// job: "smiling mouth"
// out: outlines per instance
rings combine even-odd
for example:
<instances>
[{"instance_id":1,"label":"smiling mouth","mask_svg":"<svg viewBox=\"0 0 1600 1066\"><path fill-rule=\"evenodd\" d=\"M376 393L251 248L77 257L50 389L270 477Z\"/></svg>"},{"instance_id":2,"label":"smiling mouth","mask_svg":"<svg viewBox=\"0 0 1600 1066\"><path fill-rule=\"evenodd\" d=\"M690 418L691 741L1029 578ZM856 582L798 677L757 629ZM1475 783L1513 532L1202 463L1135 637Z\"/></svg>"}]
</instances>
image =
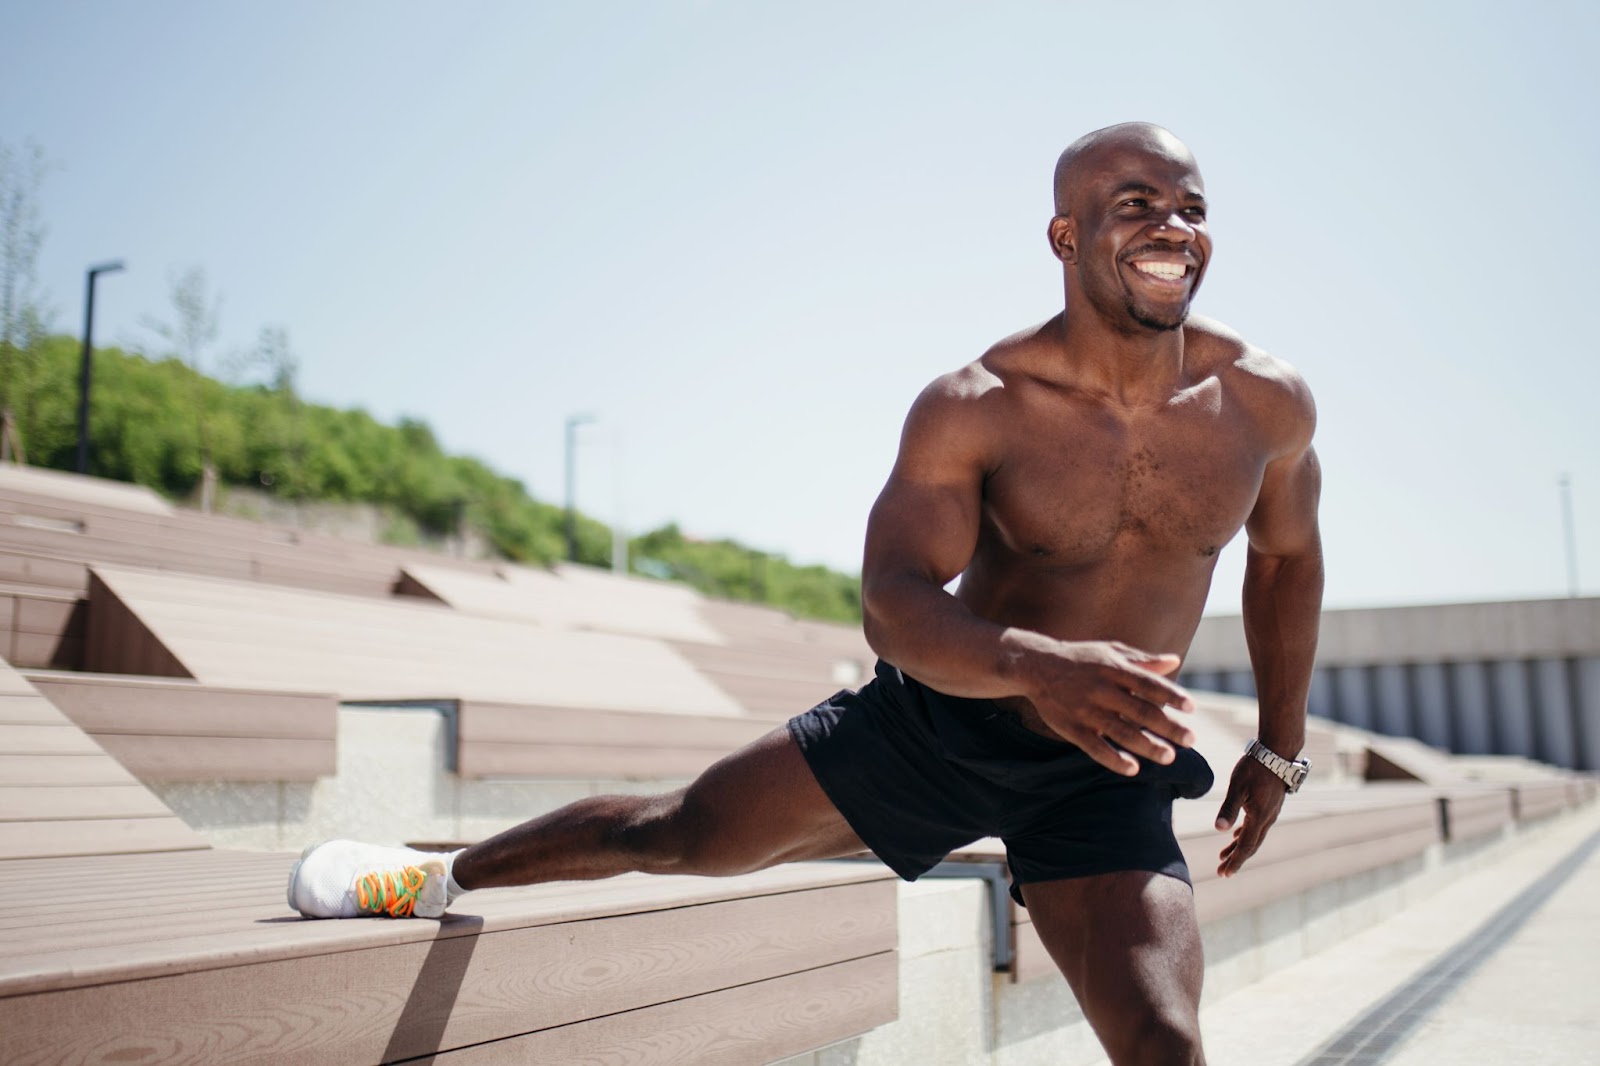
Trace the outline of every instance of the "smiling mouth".
<instances>
[{"instance_id":1,"label":"smiling mouth","mask_svg":"<svg viewBox=\"0 0 1600 1066\"><path fill-rule=\"evenodd\" d=\"M1131 264L1135 271L1148 278L1169 283L1181 282L1192 273L1194 268L1191 264L1155 261L1136 261Z\"/></svg>"}]
</instances>

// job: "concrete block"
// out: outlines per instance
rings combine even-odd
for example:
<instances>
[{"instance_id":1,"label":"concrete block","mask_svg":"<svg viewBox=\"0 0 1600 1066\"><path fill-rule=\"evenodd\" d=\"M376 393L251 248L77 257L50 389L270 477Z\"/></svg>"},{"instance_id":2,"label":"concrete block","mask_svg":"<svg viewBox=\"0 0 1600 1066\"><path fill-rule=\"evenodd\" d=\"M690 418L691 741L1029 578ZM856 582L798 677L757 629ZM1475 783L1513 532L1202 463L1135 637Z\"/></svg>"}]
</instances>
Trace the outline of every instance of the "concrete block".
<instances>
[{"instance_id":1,"label":"concrete block","mask_svg":"<svg viewBox=\"0 0 1600 1066\"><path fill-rule=\"evenodd\" d=\"M1065 981L1058 977L1042 978L1021 984L1013 984L1001 974L993 977L995 1032L993 1051L990 1060L993 1066L1057 1066L1095 1063L1104 1058L1104 1051L1081 1012Z\"/></svg>"},{"instance_id":2,"label":"concrete block","mask_svg":"<svg viewBox=\"0 0 1600 1066\"><path fill-rule=\"evenodd\" d=\"M1272 902L1255 911L1255 932L1262 975L1269 975L1275 971L1299 961L1305 956L1303 930L1305 922L1303 894L1297 894L1288 898Z\"/></svg>"},{"instance_id":3,"label":"concrete block","mask_svg":"<svg viewBox=\"0 0 1600 1066\"><path fill-rule=\"evenodd\" d=\"M961 1064L986 1060L992 1042L991 1017L992 956L989 945L989 903L986 885L978 879L941 879L899 884L899 1018L844 1045L819 1052L817 1066L895 1066L906 1063Z\"/></svg>"},{"instance_id":4,"label":"concrete block","mask_svg":"<svg viewBox=\"0 0 1600 1066\"><path fill-rule=\"evenodd\" d=\"M282 785L272 782L154 782L147 786L180 818L215 847L261 850L273 850L292 845L283 839Z\"/></svg>"}]
</instances>

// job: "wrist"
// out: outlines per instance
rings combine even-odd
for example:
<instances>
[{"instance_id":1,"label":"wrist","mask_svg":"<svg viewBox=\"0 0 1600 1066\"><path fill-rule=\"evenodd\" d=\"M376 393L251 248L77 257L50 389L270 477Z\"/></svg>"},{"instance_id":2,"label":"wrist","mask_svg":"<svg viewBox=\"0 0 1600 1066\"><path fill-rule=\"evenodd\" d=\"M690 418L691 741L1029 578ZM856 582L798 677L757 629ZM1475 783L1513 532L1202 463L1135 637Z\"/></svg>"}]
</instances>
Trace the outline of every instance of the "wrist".
<instances>
[{"instance_id":1,"label":"wrist","mask_svg":"<svg viewBox=\"0 0 1600 1066\"><path fill-rule=\"evenodd\" d=\"M1257 738L1261 744L1275 754L1287 759L1297 759L1304 748L1305 741L1304 730L1276 730L1263 726L1258 731Z\"/></svg>"},{"instance_id":2,"label":"wrist","mask_svg":"<svg viewBox=\"0 0 1600 1066\"><path fill-rule=\"evenodd\" d=\"M1000 639L1001 651L997 666L997 673L1014 694L1031 698L1044 683L1044 672L1040 667L1044 662L1060 658L1065 643L1033 631L1013 627L1005 630Z\"/></svg>"}]
</instances>

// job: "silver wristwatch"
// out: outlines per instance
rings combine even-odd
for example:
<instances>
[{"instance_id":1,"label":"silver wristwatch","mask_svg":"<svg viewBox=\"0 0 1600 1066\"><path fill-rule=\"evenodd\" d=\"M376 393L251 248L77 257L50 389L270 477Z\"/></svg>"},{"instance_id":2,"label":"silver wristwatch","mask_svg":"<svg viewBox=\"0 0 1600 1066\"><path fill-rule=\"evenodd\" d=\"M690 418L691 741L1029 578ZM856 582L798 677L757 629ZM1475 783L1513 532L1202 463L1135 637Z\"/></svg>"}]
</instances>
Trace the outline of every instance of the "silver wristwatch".
<instances>
[{"instance_id":1,"label":"silver wristwatch","mask_svg":"<svg viewBox=\"0 0 1600 1066\"><path fill-rule=\"evenodd\" d=\"M1273 752L1257 739L1252 739L1245 750L1246 755L1255 759L1284 781L1288 793L1296 793L1306 778L1312 765L1307 759L1287 759Z\"/></svg>"}]
</instances>

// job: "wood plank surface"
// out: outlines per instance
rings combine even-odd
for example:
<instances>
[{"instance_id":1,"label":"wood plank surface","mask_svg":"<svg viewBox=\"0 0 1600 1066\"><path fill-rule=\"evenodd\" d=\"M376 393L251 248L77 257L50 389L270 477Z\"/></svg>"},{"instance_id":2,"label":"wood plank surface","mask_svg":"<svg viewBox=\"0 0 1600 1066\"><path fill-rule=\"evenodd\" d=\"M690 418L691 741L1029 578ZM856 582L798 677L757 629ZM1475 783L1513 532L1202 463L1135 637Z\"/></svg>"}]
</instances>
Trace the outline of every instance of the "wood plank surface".
<instances>
[{"instance_id":1,"label":"wood plank surface","mask_svg":"<svg viewBox=\"0 0 1600 1066\"><path fill-rule=\"evenodd\" d=\"M97 567L91 602L89 668L130 672L108 660L126 645L99 636L98 598L102 584L135 609L140 621L193 675L210 684L234 687L331 691L347 700L456 699L671 713L740 715L740 708L662 642L632 636L555 630L517 622L462 616L446 608L254 585Z\"/></svg>"},{"instance_id":2,"label":"wood plank surface","mask_svg":"<svg viewBox=\"0 0 1600 1066\"><path fill-rule=\"evenodd\" d=\"M13 630L8 658L17 667L66 669L75 668L82 663L84 644L83 639L62 635L42 634Z\"/></svg>"},{"instance_id":3,"label":"wood plank surface","mask_svg":"<svg viewBox=\"0 0 1600 1066\"><path fill-rule=\"evenodd\" d=\"M58 725L69 721L59 710L36 694L19 692L6 692L0 695L0 725ZM3 678L0 678L0 685L4 684Z\"/></svg>"},{"instance_id":4,"label":"wood plank surface","mask_svg":"<svg viewBox=\"0 0 1600 1066\"><path fill-rule=\"evenodd\" d=\"M14 755L0 748L0 786L67 786L136 784L137 780L113 759L103 753L71 755Z\"/></svg>"},{"instance_id":5,"label":"wood plank surface","mask_svg":"<svg viewBox=\"0 0 1600 1066\"><path fill-rule=\"evenodd\" d=\"M149 817L170 815L168 808L143 785L126 784L93 786L48 788L0 786L0 821L91 819L105 817Z\"/></svg>"},{"instance_id":6,"label":"wood plank surface","mask_svg":"<svg viewBox=\"0 0 1600 1066\"><path fill-rule=\"evenodd\" d=\"M87 591L89 566L82 560L42 556L29 552L7 550L0 546L0 580L74 591L81 594Z\"/></svg>"},{"instance_id":7,"label":"wood plank surface","mask_svg":"<svg viewBox=\"0 0 1600 1066\"><path fill-rule=\"evenodd\" d=\"M558 744L518 744L499 742L461 745L458 754L460 777L472 779L507 777L569 778L612 777L644 780L695 776L733 749L682 748L661 746L638 747Z\"/></svg>"},{"instance_id":8,"label":"wood plank surface","mask_svg":"<svg viewBox=\"0 0 1600 1066\"><path fill-rule=\"evenodd\" d=\"M771 726L764 720L757 721L724 715L662 714L650 712L508 704L464 699L459 707L459 735L463 744L511 742L540 743L623 744L629 746L647 746L656 744L731 749L762 736Z\"/></svg>"},{"instance_id":9,"label":"wood plank surface","mask_svg":"<svg viewBox=\"0 0 1600 1066\"><path fill-rule=\"evenodd\" d=\"M90 606L85 652L82 669L98 673L137 674L192 678L194 674L117 593L95 574L90 574L88 595Z\"/></svg>"},{"instance_id":10,"label":"wood plank surface","mask_svg":"<svg viewBox=\"0 0 1600 1066\"><path fill-rule=\"evenodd\" d=\"M97 734L93 738L120 763L141 780L154 782L197 781L312 781L337 773L336 741L332 738L235 737Z\"/></svg>"},{"instance_id":11,"label":"wood plank surface","mask_svg":"<svg viewBox=\"0 0 1600 1066\"><path fill-rule=\"evenodd\" d=\"M792 864L734 878L627 875L601 882L545 885L475 893L457 904L459 914L442 923L376 919L340 922L300 921L285 904L283 889L295 855L207 851L198 853L129 855L114 861L98 857L0 861L0 887L8 898L34 898L56 885L86 886L113 869L129 898L169 899L209 871L226 870L245 864L254 870L235 898L254 901L259 916L223 935L186 936L184 920L142 927L138 941L113 946L19 953L8 938L0 937L0 996L146 979L403 944L425 943L441 938L573 922L842 885L877 882L892 894L893 876L881 868L840 864ZM60 905L86 913L68 900Z\"/></svg>"},{"instance_id":12,"label":"wood plank surface","mask_svg":"<svg viewBox=\"0 0 1600 1066\"><path fill-rule=\"evenodd\" d=\"M170 815L165 817L123 819L101 818L80 820L0 822L0 858L10 859L156 851L186 850L206 847L203 841L179 819Z\"/></svg>"},{"instance_id":13,"label":"wood plank surface","mask_svg":"<svg viewBox=\"0 0 1600 1066\"><path fill-rule=\"evenodd\" d=\"M206 685L189 679L107 675L76 675L59 672L30 672L25 674L37 690L64 712L76 725L93 734L123 733L147 735L269 737L333 740L336 736L338 701L330 694L250 690Z\"/></svg>"},{"instance_id":14,"label":"wood plank surface","mask_svg":"<svg viewBox=\"0 0 1600 1066\"><path fill-rule=\"evenodd\" d=\"M579 1021L871 955L893 957L895 894L891 883L879 882L736 899L696 906L668 908L615 917L491 931L469 915L437 923L379 923L435 932L441 938L364 948L347 941L345 950L199 973L13 996L0 1002L7 1023L0 1039L0 1058L9 1063L60 1061L185 1062L281 1061L343 1063L400 1058ZM315 925L336 933L370 922L290 923L284 931Z\"/></svg>"},{"instance_id":15,"label":"wood plank surface","mask_svg":"<svg viewBox=\"0 0 1600 1066\"><path fill-rule=\"evenodd\" d=\"M898 963L895 953L886 953L554 1029L443 1053L430 1060L443 1066L522 1066L531 1062L547 1066L737 1066L778 1061L864 1033L898 1018Z\"/></svg>"},{"instance_id":16,"label":"wood plank surface","mask_svg":"<svg viewBox=\"0 0 1600 1066\"><path fill-rule=\"evenodd\" d=\"M0 744L7 755L15 756L36 755L101 755L102 749L78 727L69 722L57 724L40 724L32 725L8 724L0 732Z\"/></svg>"}]
</instances>

